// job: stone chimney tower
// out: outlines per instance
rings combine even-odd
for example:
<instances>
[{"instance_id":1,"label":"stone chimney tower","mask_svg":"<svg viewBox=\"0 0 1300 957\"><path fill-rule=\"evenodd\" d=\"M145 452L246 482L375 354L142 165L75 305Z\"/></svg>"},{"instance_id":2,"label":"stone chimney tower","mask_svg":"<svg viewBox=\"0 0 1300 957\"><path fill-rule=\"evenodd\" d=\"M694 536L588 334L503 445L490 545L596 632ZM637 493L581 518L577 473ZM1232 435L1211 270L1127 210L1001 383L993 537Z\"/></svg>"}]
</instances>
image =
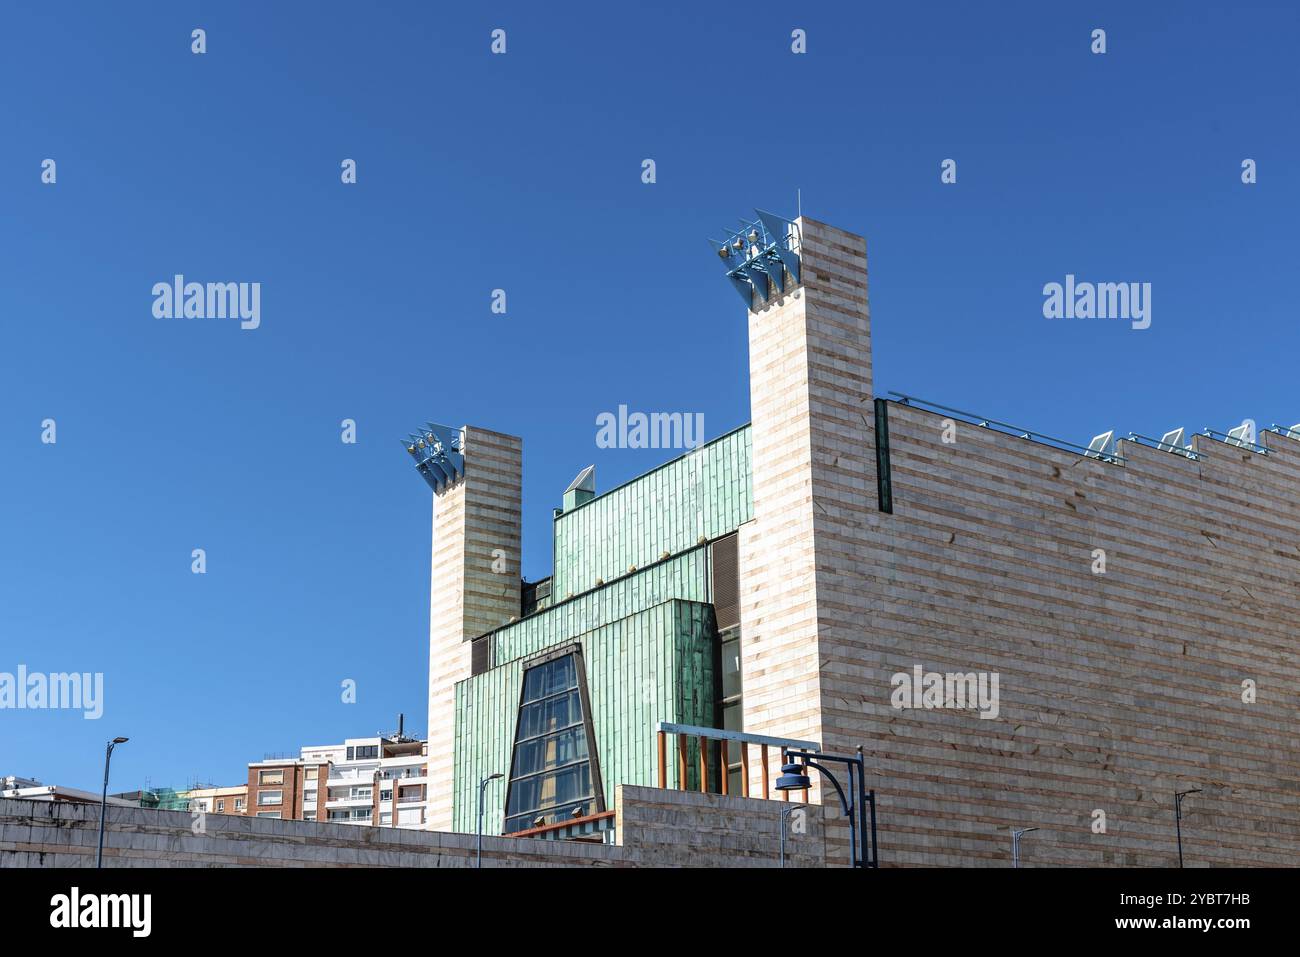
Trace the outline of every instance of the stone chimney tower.
<instances>
[{"instance_id":1,"label":"stone chimney tower","mask_svg":"<svg viewBox=\"0 0 1300 957\"><path fill-rule=\"evenodd\" d=\"M834 693L824 686L823 667L836 658L839 635L864 627L866 601L863 590L867 524L876 511L873 398L865 239L804 217L788 225L788 247L797 257L797 277L787 260L783 288L750 270L749 324L754 520L741 527L739 547L744 730L818 741L828 750L844 746L836 741ZM841 659L834 666L841 671L852 666Z\"/></svg>"},{"instance_id":2,"label":"stone chimney tower","mask_svg":"<svg viewBox=\"0 0 1300 957\"><path fill-rule=\"evenodd\" d=\"M470 641L520 615L522 439L472 426L457 430L431 425L407 442L418 468L435 491L431 559L428 751L428 828L447 831L452 829L455 708L454 684L471 676Z\"/></svg>"}]
</instances>

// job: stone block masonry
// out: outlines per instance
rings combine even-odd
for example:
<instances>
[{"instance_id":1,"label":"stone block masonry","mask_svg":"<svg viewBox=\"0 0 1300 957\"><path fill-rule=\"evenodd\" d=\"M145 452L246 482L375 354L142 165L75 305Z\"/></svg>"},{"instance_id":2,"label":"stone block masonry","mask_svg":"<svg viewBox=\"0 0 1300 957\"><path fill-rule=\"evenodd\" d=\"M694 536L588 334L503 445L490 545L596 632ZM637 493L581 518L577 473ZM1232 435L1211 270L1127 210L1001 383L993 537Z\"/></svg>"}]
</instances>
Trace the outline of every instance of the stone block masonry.
<instances>
[{"instance_id":1,"label":"stone block masonry","mask_svg":"<svg viewBox=\"0 0 1300 957\"><path fill-rule=\"evenodd\" d=\"M205 834L192 835L190 813L139 808L108 808L104 867L474 867L476 835L208 814ZM616 790L617 843L609 845L484 836L483 867L775 867L779 857L779 814L786 803L651 788L621 786ZM99 807L95 805L0 799L0 867L95 867ZM820 867L826 863L822 809L810 808L800 830L791 828L787 845L787 867Z\"/></svg>"}]
</instances>

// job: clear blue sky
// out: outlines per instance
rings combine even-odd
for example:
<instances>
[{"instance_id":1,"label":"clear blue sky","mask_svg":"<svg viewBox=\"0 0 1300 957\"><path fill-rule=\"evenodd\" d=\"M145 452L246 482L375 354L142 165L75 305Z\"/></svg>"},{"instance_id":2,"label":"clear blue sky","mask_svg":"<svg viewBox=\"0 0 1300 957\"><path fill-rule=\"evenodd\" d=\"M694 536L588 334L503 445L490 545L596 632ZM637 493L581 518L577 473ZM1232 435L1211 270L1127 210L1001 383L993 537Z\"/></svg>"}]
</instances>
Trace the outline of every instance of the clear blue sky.
<instances>
[{"instance_id":1,"label":"clear blue sky","mask_svg":"<svg viewBox=\"0 0 1300 957\"><path fill-rule=\"evenodd\" d=\"M1081 442L1099 432L1299 421L1295 282L1300 184L1300 16L1294 3L707 4L155 3L7 4L0 16L0 564L0 670L105 672L105 717L93 722L71 712L0 712L0 772L95 788L107 737L131 736L115 758L114 787L242 781L247 760L392 727L400 710L417 731L426 725L430 497L396 440L423 420L476 424L525 437L525 573L548 574L550 510L575 472L594 461L601 490L657 464L666 453L596 449L595 415L618 408L703 412L710 436L748 420L745 314L704 239L757 206L793 216L797 186L807 214L868 236L876 391L902 390ZM262 282L262 328L153 319L151 286L179 272L196 280ZM1065 277L1153 283L1153 327L1042 318L1042 286ZM507 55L488 53L492 28L507 29ZM340 184L342 159L358 160L359 184ZM191 549L207 549L208 574L191 575ZM357 445L339 442L341 419L358 421ZM1107 54L1089 53L1092 28L1107 29ZM207 29L208 53L190 54L192 28ZM1258 185L1240 183L1242 159L1258 161ZM508 314L490 313L491 289L507 290ZM957 185L939 183L944 158L958 160ZM42 159L57 160L57 185L40 184ZM808 54L789 52L794 27L807 30ZM342 679L358 681L358 703L340 703ZM40 444L44 418L57 420L58 444ZM641 183L642 159L657 161L657 184Z\"/></svg>"}]
</instances>

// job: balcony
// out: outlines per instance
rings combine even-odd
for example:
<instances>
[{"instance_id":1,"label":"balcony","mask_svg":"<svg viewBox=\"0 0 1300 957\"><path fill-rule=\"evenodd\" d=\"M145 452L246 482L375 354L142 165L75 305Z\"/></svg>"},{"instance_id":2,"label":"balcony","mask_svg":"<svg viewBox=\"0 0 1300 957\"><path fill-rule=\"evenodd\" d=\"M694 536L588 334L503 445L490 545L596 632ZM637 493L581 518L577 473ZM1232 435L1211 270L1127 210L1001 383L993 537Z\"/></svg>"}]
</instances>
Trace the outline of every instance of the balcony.
<instances>
[{"instance_id":1,"label":"balcony","mask_svg":"<svg viewBox=\"0 0 1300 957\"><path fill-rule=\"evenodd\" d=\"M374 769L363 770L357 769L350 769L339 771L330 775L327 780L327 786L334 786L336 781L340 784L350 783L354 783L358 781L369 781L373 780L374 774Z\"/></svg>"}]
</instances>

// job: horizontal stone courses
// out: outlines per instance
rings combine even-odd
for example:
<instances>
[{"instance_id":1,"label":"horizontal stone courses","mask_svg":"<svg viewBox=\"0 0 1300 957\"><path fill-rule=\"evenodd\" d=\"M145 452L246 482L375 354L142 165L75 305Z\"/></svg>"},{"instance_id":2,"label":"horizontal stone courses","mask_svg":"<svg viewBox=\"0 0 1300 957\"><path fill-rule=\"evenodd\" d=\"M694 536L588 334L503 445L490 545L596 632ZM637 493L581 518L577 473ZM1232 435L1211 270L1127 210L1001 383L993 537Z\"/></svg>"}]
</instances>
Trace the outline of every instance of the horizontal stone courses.
<instances>
[{"instance_id":1,"label":"horizontal stone courses","mask_svg":"<svg viewBox=\"0 0 1300 957\"><path fill-rule=\"evenodd\" d=\"M1003 758L1015 755L1033 756L1059 748L1069 753L1070 762L1105 764L1116 770L1138 759L1158 761L1166 755L1200 768L1208 759L1205 755L1216 753L1244 733L1251 737L1270 730L1286 732L1285 723L1273 721L1264 727L1252 722L1211 724L1207 721L1180 721L1176 726L1168 724L1169 712L1127 711L1115 704L1099 706L1091 720L1107 728L1104 732L1074 725L1057 726L1046 713L1024 708L1018 713L1003 713L995 723L1003 728L1000 735L991 728L973 729L963 724L941 724L919 718L915 712L890 712L880 707L864 712L837 704L838 685L823 686L828 700L826 713L859 722L863 728L880 737L877 746L888 740L890 748L901 748L909 741L982 754L995 754ZM1245 773L1254 774L1258 786L1273 787L1283 780L1295 781L1300 765L1279 756L1275 750L1244 742L1232 756ZM953 721L953 713L936 708L936 712ZM1214 734L1208 729L1221 727L1227 734ZM1143 723L1144 714L1151 714L1150 723ZM1087 755L1091 752L1099 759L1093 762ZM972 713L969 721L981 721ZM1187 744L1189 734L1196 744Z\"/></svg>"},{"instance_id":2,"label":"horizontal stone courses","mask_svg":"<svg viewBox=\"0 0 1300 957\"><path fill-rule=\"evenodd\" d=\"M1017 740L991 741L959 728L940 732L931 724L900 717L891 722L885 719L863 726L870 729L872 746L866 749L878 774L885 776L889 759L903 760L942 769L941 777L974 785L983 777L995 784L1006 771L1020 771L1035 779L1022 784L1027 787L1047 781L1050 773L1053 780L1076 777L1078 786L1095 787L1107 779L1098 775L1110 775L1112 781L1128 780L1144 766L1159 766L1164 774L1176 769L1180 777L1201 781L1217 777L1215 767L1206 767L1209 748L1198 751L1179 749L1176 735L1131 737L1121 736L1079 741L1079 735L1062 735L1050 724L1028 720L1017 729ZM1240 790L1279 788L1287 778L1281 777L1268 752L1244 750L1234 758L1244 758L1234 772L1233 785ZM862 720L852 712L829 708L825 714L832 728L839 719ZM1300 799L1264 801L1269 807L1290 807L1300 813ZM1206 737L1206 744L1222 747L1225 742ZM1295 781L1295 766L1290 767L1289 781Z\"/></svg>"},{"instance_id":3,"label":"horizontal stone courses","mask_svg":"<svg viewBox=\"0 0 1300 957\"><path fill-rule=\"evenodd\" d=\"M1028 548L1008 558L996 557L979 540L968 534L936 551L932 541L898 538L875 567L878 574L888 568L891 583L927 580L942 593L958 580L998 588L1002 596L989 602L1012 600L1027 607L1056 608L1058 603L1086 620L1104 614L1154 612L1203 627L1212 623L1229 633L1249 625L1292 635L1290 623L1298 613L1294 593L1281 582L1270 588L1270 576L1260 573L1258 565L1241 564L1240 573L1253 576L1249 584L1221 577L1226 565L1203 553L1177 563L1149 560L1142 553L1108 545L1106 575L1093 575L1091 552L1081 550L1074 562L1058 551ZM1251 608L1266 597L1276 614L1287 613L1271 623L1254 621L1260 614ZM943 580L926 579L926 573L940 573ZM1201 583L1194 583L1189 576L1202 574Z\"/></svg>"},{"instance_id":4,"label":"horizontal stone courses","mask_svg":"<svg viewBox=\"0 0 1300 957\"><path fill-rule=\"evenodd\" d=\"M906 843L907 836L923 837L927 818L932 834L945 834L960 840L980 839L1001 844L1003 855L1009 844L1008 822L1024 822L1023 813L1042 828L1053 846L1117 850L1147 848L1173 854L1173 787L1160 791L1158 804L1148 798L1135 803L1132 795L1110 795L1098 789L1072 792L1070 806L1053 803L1053 794L1024 794L1042 801L1017 802L1016 797L1023 792L997 788L969 789L970 805L951 798L934 801L935 785L944 785L946 794L951 789L945 782L928 779L912 779L917 788L889 792L888 804L879 803L878 811L887 811L890 829L882 835L882 846ZM1258 835L1266 833L1295 840L1297 831L1261 831L1251 819L1229 813L1211 814L1204 811L1204 801L1194 814L1185 806L1184 835L1213 833L1215 840L1253 851L1265 851ZM1107 834L1093 834L1090 829L1092 809L1107 810ZM1231 807L1237 796L1227 796L1225 803ZM1277 857L1285 859L1280 849Z\"/></svg>"},{"instance_id":5,"label":"horizontal stone courses","mask_svg":"<svg viewBox=\"0 0 1300 957\"><path fill-rule=\"evenodd\" d=\"M908 854L925 854L934 864L980 866L971 856L1000 861L1000 866L1008 866L1010 854L1009 822L1037 821L1041 832L1032 839L1039 843L1035 857L1049 861L1051 866L1097 866L1104 863L1104 854L1130 854L1141 857L1126 866L1170 866L1176 864L1172 809L1137 819L1107 814L1107 833L1093 835L1088 825L1072 821L1058 823L1045 816L1056 810L1048 806L1022 807L989 805L984 816L971 820L969 828L955 827L944 806L913 813L891 808L891 831L881 835L881 860L894 867L908 862ZM1184 820L1184 846L1191 860L1200 864L1295 866L1284 849L1272 847L1257 834L1225 820L1225 827ZM1026 860L1028 840L1022 846L1022 860Z\"/></svg>"},{"instance_id":6,"label":"horizontal stone courses","mask_svg":"<svg viewBox=\"0 0 1300 957\"><path fill-rule=\"evenodd\" d=\"M1032 497L1044 507L1068 500L1072 492L1068 489L1048 489L1033 493L1025 486L986 490L957 485L938 478L932 470L911 468L906 460L894 469L896 510L907 505L938 511L956 520L966 518L972 523L967 527L987 533L1001 531L1012 542L1026 530L1018 515L1042 521L1051 515L1054 533L1075 530L1080 539L1105 533L1119 540L1148 544L1151 536L1170 538L1169 547L1195 545L1197 551L1212 547L1219 562L1231 561L1235 556L1258 555L1258 538L1267 525L1249 530L1256 540L1248 545L1245 533L1229 534L1214 511L1187 501L1181 511L1165 508L1166 519L1155 521L1151 519L1152 508L1143 509L1144 499L1136 494L1124 498L1104 497L1091 490L1092 498L1081 500L1074 509L1035 508L1026 498ZM1281 546L1294 546L1295 536L1300 533L1300 521L1293 528L1276 522L1274 540ZM1127 512L1122 508L1126 501L1131 507Z\"/></svg>"},{"instance_id":7,"label":"horizontal stone courses","mask_svg":"<svg viewBox=\"0 0 1300 957\"><path fill-rule=\"evenodd\" d=\"M1158 609L1163 613L1204 623L1214 622L1229 630L1255 615L1241 616L1265 598L1277 613L1286 610L1288 621L1295 613L1296 603L1282 576L1276 576L1244 563L1239 572L1253 576L1249 583L1220 577L1226 566L1207 555L1196 555L1177 563L1149 560L1139 551L1125 549L1103 540L1077 544L1080 553L1030 548L1006 558L968 534L962 541L935 544L934 540L898 539L875 568L916 576L919 572L943 570L945 578L966 579L1015 591L1017 581L1024 584L1036 598L1026 598L1026 602L1061 600L1090 617L1103 611ZM1107 572L1093 575L1090 545L1106 545ZM1199 573L1206 577L1199 583L1189 582L1188 576ZM849 560L842 561L846 570L859 568ZM835 572L838 563L826 568Z\"/></svg>"},{"instance_id":8,"label":"horizontal stone courses","mask_svg":"<svg viewBox=\"0 0 1300 957\"><path fill-rule=\"evenodd\" d=\"M1261 700L1250 706L1255 713L1284 703L1292 686L1291 663L1284 659L1225 662L1214 653L1212 643L1204 642L1199 659L1194 645L1189 656L1163 652L1151 638L1112 633L1101 636L1074 635L1067 639L1076 646L1070 658L1081 663L1073 665L1061 653L1062 638L1051 641L1043 634L1029 638L999 637L996 627L964 630L946 629L948 635L929 646L912 641L909 625L918 619L903 606L874 616L871 641L878 647L893 641L909 650L890 662L891 674L921 663L929 670L999 670L1018 674L1039 664L1050 677L1058 679L1057 691L1067 680L1082 683L1084 674L1097 676L1097 682L1113 681L1129 695L1154 694L1165 682L1185 696L1200 692L1203 701L1220 701L1224 707L1239 705L1242 678L1249 677L1257 682ZM848 667L840 658L849 653L828 650L824 660ZM953 667L940 669L930 664L947 658ZM860 652L853 654L853 661L861 661Z\"/></svg>"},{"instance_id":9,"label":"horizontal stone courses","mask_svg":"<svg viewBox=\"0 0 1300 957\"><path fill-rule=\"evenodd\" d=\"M1145 497L1152 508L1173 508L1179 497L1170 495L1165 483L1181 475L1199 478L1200 494L1195 494L1195 484L1186 480L1181 486L1206 507L1209 514L1231 525L1241 521L1244 512L1223 507L1224 501L1248 509L1254 500L1241 490L1250 488L1250 479L1255 479L1255 490L1268 493L1268 508L1247 512L1250 521L1240 527L1257 531L1271 526L1280 531L1294 531L1300 518L1300 474L1288 465L1280 465L1268 483L1260 482L1262 472L1275 466L1276 461L1254 453L1246 463L1208 457L1197 463L1171 453L1139 447L1126 466L1116 466L1049 446L960 422L955 444L945 445L940 441L942 415L891 404L891 446L901 468L907 456L926 450L938 458L919 459L931 468L960 459L963 467L1003 487L1016 487L1024 482L1025 489L1041 469L1087 467L1106 479L1093 487L1097 490ZM1160 486L1124 487L1135 478L1134 467L1166 460L1170 467L1160 469ZM930 423L915 422L916 429L905 429L897 409L926 417ZM1284 514L1291 520L1283 525Z\"/></svg>"},{"instance_id":10,"label":"horizontal stone courses","mask_svg":"<svg viewBox=\"0 0 1300 957\"><path fill-rule=\"evenodd\" d=\"M972 551L969 545L934 557L924 549L906 548L901 541L892 552L894 561L877 569L891 568L893 573L882 577L894 588L914 583L927 598L956 597L955 609L972 594L957 587L961 583L997 589L997 597L980 598L985 609L1041 610L1045 615L1069 611L1080 622L1092 621L1108 629L1136 630L1144 626L1156 629L1169 620L1203 631L1211 626L1226 638L1237 632L1256 641L1262 633L1274 633L1281 642L1295 637L1295 632L1287 620L1259 621L1244 600L1234 602L1224 598L1230 589L1246 587L1224 580L1221 592L1185 585L1189 567L1165 569L1153 563L1138 571L1123 564L1124 552L1109 556L1107 575L1091 575L1090 560L1080 562L1088 578L1066 566L1056 578L1050 574L1055 564L1028 552L1011 560L992 559L985 553ZM1290 601L1275 605L1276 611L1286 608L1291 621L1300 617ZM1024 569L1042 569L1037 575ZM1264 590L1255 588L1256 597Z\"/></svg>"}]
</instances>

